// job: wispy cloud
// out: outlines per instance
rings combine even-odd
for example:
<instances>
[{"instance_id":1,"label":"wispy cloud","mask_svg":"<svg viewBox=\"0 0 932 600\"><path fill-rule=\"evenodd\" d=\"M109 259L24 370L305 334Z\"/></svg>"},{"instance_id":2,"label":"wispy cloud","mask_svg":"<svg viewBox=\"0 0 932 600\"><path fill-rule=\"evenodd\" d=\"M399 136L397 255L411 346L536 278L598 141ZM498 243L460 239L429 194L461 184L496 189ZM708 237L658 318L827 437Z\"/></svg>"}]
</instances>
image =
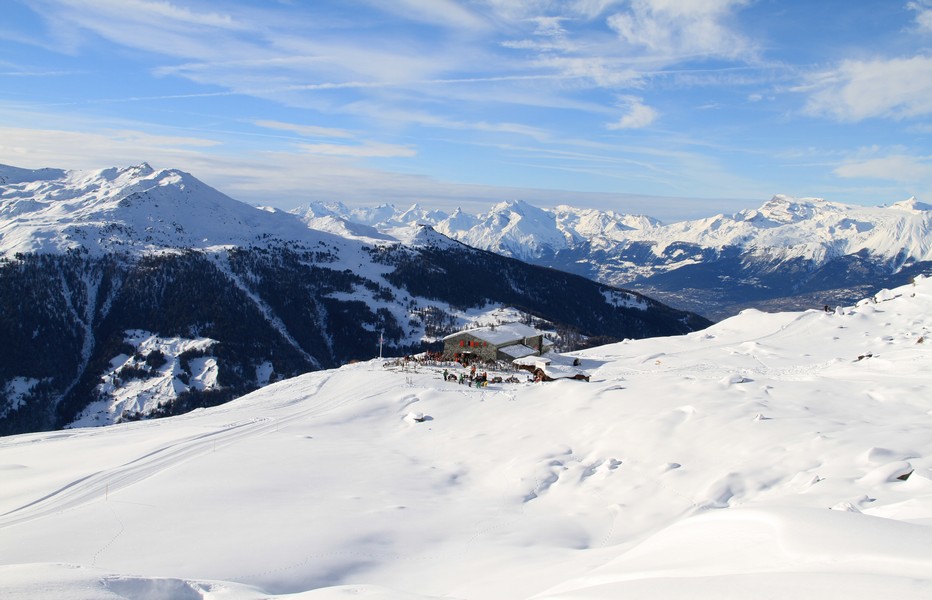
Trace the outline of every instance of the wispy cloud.
<instances>
[{"instance_id":1,"label":"wispy cloud","mask_svg":"<svg viewBox=\"0 0 932 600\"><path fill-rule=\"evenodd\" d=\"M289 131L306 137L325 138L351 138L356 136L353 133L343 129L332 128L310 125L295 124L269 120L258 120L253 124L264 128L282 131Z\"/></svg>"},{"instance_id":2,"label":"wispy cloud","mask_svg":"<svg viewBox=\"0 0 932 600\"><path fill-rule=\"evenodd\" d=\"M81 32L89 32L127 47L142 49L167 56L183 57L196 56L221 58L232 50L244 54L248 48L255 52L261 49L241 36L253 30L251 24L239 21L228 14L196 11L170 2L149 0L35 0L38 13L50 23L51 30L62 44L61 49L73 52L86 41L81 36Z\"/></svg>"},{"instance_id":3,"label":"wispy cloud","mask_svg":"<svg viewBox=\"0 0 932 600\"><path fill-rule=\"evenodd\" d=\"M916 0L907 3L908 8L916 12L915 21L920 31L927 33L932 33L932 1L928 0Z\"/></svg>"},{"instance_id":4,"label":"wispy cloud","mask_svg":"<svg viewBox=\"0 0 932 600\"><path fill-rule=\"evenodd\" d=\"M370 158L374 157L379 158L410 157L416 156L417 152L413 147L393 144L370 142L365 142L361 144L299 144L299 148L308 153L330 156L361 157Z\"/></svg>"},{"instance_id":5,"label":"wispy cloud","mask_svg":"<svg viewBox=\"0 0 932 600\"><path fill-rule=\"evenodd\" d=\"M747 0L630 0L627 11L615 13L608 18L608 23L622 41L634 47L644 48L658 56L678 57L698 55L732 58L739 58L752 53L755 48L750 39L728 24L733 11L747 4Z\"/></svg>"},{"instance_id":6,"label":"wispy cloud","mask_svg":"<svg viewBox=\"0 0 932 600\"><path fill-rule=\"evenodd\" d=\"M845 178L855 178L876 179L907 183L914 183L921 182L932 183L932 157L923 157L899 154L860 160L853 160L837 167L833 171L837 176Z\"/></svg>"},{"instance_id":7,"label":"wispy cloud","mask_svg":"<svg viewBox=\"0 0 932 600\"><path fill-rule=\"evenodd\" d=\"M50 70L46 71L42 70L25 70L15 69L17 70L0 71L0 76L7 77L61 77L79 74L78 72L70 71Z\"/></svg>"},{"instance_id":8,"label":"wispy cloud","mask_svg":"<svg viewBox=\"0 0 932 600\"><path fill-rule=\"evenodd\" d=\"M630 67L630 61L609 57L587 56L583 57L565 56L544 56L535 61L537 65L552 69L559 73L561 78L565 80L584 80L599 88L613 89L626 87L631 88L644 87L644 74Z\"/></svg>"},{"instance_id":9,"label":"wispy cloud","mask_svg":"<svg viewBox=\"0 0 932 600\"><path fill-rule=\"evenodd\" d=\"M621 106L625 109L625 114L619 119L611 123L607 124L607 128L612 130L631 129L638 129L646 127L652 124L659 115L657 111L651 107L644 104L643 99L635 96L624 96L619 99Z\"/></svg>"},{"instance_id":10,"label":"wispy cloud","mask_svg":"<svg viewBox=\"0 0 932 600\"><path fill-rule=\"evenodd\" d=\"M488 22L479 14L452 0L393 0L389 3L382 0L366 0L371 4L382 10L386 10L402 17L413 21L437 25L452 29L476 29L488 27Z\"/></svg>"},{"instance_id":11,"label":"wispy cloud","mask_svg":"<svg viewBox=\"0 0 932 600\"><path fill-rule=\"evenodd\" d=\"M245 29L244 24L238 22L229 15L224 13L195 11L175 3L162 0L69 0L65 3L76 8L94 8L110 15L125 20L143 21L163 20L194 27L210 27L228 29Z\"/></svg>"},{"instance_id":12,"label":"wispy cloud","mask_svg":"<svg viewBox=\"0 0 932 600\"><path fill-rule=\"evenodd\" d=\"M410 124L447 130L489 132L511 134L527 137L543 141L551 138L551 134L545 129L519 123L503 122L472 121L461 119L455 119L442 115L414 109L409 109L366 102L359 102L345 108L350 111L362 115L378 114L384 119L397 124Z\"/></svg>"},{"instance_id":13,"label":"wispy cloud","mask_svg":"<svg viewBox=\"0 0 932 600\"><path fill-rule=\"evenodd\" d=\"M64 165L73 168L90 169L148 161L156 163L165 158L179 165L205 149L217 146L219 142L207 138L171 135L159 135L132 129L102 129L95 131L52 129L32 129L12 127L0 127L0 156L14 164L33 168Z\"/></svg>"},{"instance_id":14,"label":"wispy cloud","mask_svg":"<svg viewBox=\"0 0 932 600\"><path fill-rule=\"evenodd\" d=\"M820 72L810 76L806 85L800 86L795 90L810 94L805 109L808 114L816 116L828 116L842 121L855 122L874 117L901 119L932 114L932 56L914 56L907 58L865 60L846 60L834 69Z\"/></svg>"}]
</instances>

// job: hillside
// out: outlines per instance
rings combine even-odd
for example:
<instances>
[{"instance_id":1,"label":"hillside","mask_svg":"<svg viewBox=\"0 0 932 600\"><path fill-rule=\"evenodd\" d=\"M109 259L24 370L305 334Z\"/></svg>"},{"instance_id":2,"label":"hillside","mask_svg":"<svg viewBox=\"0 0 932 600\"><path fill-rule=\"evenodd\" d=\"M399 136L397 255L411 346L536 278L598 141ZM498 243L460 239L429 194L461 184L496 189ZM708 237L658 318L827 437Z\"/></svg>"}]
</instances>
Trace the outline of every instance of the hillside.
<instances>
[{"instance_id":1,"label":"hillside","mask_svg":"<svg viewBox=\"0 0 932 600\"><path fill-rule=\"evenodd\" d=\"M296 212L310 223L318 214L360 223L383 233L413 222L428 223L448 236L474 246L544 266L553 267L612 285L629 287L678 307L720 320L745 308L798 309L853 302L882 288L902 285L918 273L932 274L932 207L913 198L887 206L869 207L777 195L757 209L666 225L645 216L562 206L544 210L521 201L502 202L476 217L460 211L448 216L414 206L405 210L383 205L368 210L316 204Z\"/></svg>"},{"instance_id":2,"label":"hillside","mask_svg":"<svg viewBox=\"0 0 932 600\"><path fill-rule=\"evenodd\" d=\"M774 596L808 599L927 598L932 594L932 444L928 432L932 400L932 279L921 280L831 312L763 313L752 310L689 335L626 341L575 353L592 382L493 384L480 390L441 380L441 366L402 367L369 361L278 382L233 402L170 419L0 438L0 469L8 475L0 504L0 578L7 598L173 598L247 600L272 597L314 599L606 600L620 598L741 599Z\"/></svg>"},{"instance_id":3,"label":"hillside","mask_svg":"<svg viewBox=\"0 0 932 600\"><path fill-rule=\"evenodd\" d=\"M404 354L422 351L442 337L504 306L523 319L540 321L566 341L592 335L614 340L690 332L710 324L699 316L671 309L644 296L466 246L418 224L395 231L395 236L347 237L309 228L294 215L246 206L178 170L158 170L141 166L89 172L0 168L0 351L0 434L113 422L173 414L221 403L277 380L378 355L381 339L387 353Z\"/></svg>"}]
</instances>

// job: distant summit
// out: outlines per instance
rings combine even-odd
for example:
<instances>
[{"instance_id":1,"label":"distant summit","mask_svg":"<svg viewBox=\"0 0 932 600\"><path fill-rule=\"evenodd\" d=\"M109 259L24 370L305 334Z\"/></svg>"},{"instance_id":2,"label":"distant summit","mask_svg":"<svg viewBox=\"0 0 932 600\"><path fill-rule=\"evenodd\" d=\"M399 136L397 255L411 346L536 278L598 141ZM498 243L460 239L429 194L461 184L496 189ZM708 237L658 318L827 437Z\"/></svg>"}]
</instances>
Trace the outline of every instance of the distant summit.
<instances>
[{"instance_id":1,"label":"distant summit","mask_svg":"<svg viewBox=\"0 0 932 600\"><path fill-rule=\"evenodd\" d=\"M119 252L138 254L160 249L186 249L244 245L268 238L294 241L310 239L309 231L290 214L260 210L235 200L206 185L187 173L177 170L155 170L145 162L136 166L88 171L67 171L51 169L33 171L0 166L0 177L6 177L0 197L0 254L7 255L18 252L59 252L79 248L92 254Z\"/></svg>"}]
</instances>

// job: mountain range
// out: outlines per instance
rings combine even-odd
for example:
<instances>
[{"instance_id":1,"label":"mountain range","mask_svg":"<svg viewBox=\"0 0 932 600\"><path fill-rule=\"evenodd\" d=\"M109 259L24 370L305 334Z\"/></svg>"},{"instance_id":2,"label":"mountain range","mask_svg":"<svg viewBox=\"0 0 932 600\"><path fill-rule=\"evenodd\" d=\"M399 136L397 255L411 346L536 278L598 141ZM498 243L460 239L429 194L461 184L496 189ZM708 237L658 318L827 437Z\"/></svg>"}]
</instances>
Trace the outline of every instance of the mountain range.
<instances>
[{"instance_id":1,"label":"mountain range","mask_svg":"<svg viewBox=\"0 0 932 600\"><path fill-rule=\"evenodd\" d=\"M0 434L82 425L97 425L181 412L226 401L282 378L376 356L383 344L386 354L401 355L420 351L470 323L520 319L547 327L560 347L575 347L580 343L685 333L710 325L703 317L670 308L643 295L462 244L421 223L394 228L391 237L365 225L341 221L338 233L313 228L292 213L246 206L179 170L156 170L146 164L94 171L30 170L0 165L0 387Z\"/></svg>"},{"instance_id":2,"label":"mountain range","mask_svg":"<svg viewBox=\"0 0 932 600\"><path fill-rule=\"evenodd\" d=\"M853 302L882 288L905 284L916 274L932 272L932 207L913 198L886 206L866 207L810 198L799 199L778 194L758 208L666 225L651 217L561 205L551 209L538 208L522 201L501 202L482 215L472 215L459 210L449 214L414 206L402 210L390 205L351 209L339 203L315 203L294 211L313 227L353 235L353 227L361 225L386 235L413 223L425 223L457 241L535 264L556 268L612 285L632 288L675 306L719 320L745 308L796 309Z\"/></svg>"}]
</instances>

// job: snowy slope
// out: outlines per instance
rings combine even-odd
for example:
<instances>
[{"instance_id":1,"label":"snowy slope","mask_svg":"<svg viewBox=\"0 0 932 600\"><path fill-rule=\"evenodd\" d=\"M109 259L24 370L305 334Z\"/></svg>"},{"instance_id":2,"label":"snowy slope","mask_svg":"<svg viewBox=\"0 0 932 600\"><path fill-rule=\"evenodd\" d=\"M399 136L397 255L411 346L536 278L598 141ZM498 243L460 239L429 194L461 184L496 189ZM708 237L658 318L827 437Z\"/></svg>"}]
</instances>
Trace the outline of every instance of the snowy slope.
<instances>
[{"instance_id":1,"label":"snowy slope","mask_svg":"<svg viewBox=\"0 0 932 600\"><path fill-rule=\"evenodd\" d=\"M604 600L622 598L929 598L932 589L932 280L924 279L834 312L774 313L747 311L699 333L618 343L577 354L592 381L493 385L478 390L441 380L441 367L387 367L375 360L286 380L222 406L164 420L0 438L0 464L5 492L0 498L0 574L6 597L255 599L272 596L314 599Z\"/></svg>"}]
</instances>

